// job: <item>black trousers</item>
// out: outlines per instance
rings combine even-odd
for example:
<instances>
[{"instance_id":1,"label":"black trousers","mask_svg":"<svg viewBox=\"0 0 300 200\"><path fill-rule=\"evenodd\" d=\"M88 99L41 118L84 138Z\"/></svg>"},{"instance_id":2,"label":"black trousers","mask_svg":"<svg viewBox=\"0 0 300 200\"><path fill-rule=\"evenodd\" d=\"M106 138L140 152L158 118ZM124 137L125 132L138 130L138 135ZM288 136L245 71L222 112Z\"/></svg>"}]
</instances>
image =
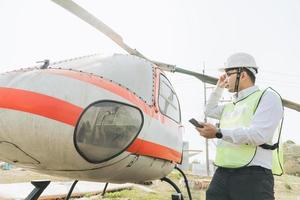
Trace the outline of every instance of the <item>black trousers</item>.
<instances>
[{"instance_id":1,"label":"black trousers","mask_svg":"<svg viewBox=\"0 0 300 200\"><path fill-rule=\"evenodd\" d=\"M223 168L219 167L216 171L206 193L206 200L274 200L274 179L271 170L262 167L256 166L250 166L237 169L233 169Z\"/></svg>"}]
</instances>

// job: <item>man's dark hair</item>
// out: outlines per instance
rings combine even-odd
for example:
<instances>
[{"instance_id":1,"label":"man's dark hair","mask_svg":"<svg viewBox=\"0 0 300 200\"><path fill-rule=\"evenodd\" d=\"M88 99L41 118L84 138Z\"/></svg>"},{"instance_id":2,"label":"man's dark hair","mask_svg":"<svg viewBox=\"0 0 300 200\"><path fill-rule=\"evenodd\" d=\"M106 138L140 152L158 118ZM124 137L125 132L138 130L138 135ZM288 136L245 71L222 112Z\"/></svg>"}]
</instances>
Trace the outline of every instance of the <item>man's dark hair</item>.
<instances>
[{"instance_id":1,"label":"man's dark hair","mask_svg":"<svg viewBox=\"0 0 300 200\"><path fill-rule=\"evenodd\" d=\"M243 68L242 72L243 71L245 71L248 75L250 78L252 83L255 84L256 78L254 74L248 69L247 68Z\"/></svg>"}]
</instances>

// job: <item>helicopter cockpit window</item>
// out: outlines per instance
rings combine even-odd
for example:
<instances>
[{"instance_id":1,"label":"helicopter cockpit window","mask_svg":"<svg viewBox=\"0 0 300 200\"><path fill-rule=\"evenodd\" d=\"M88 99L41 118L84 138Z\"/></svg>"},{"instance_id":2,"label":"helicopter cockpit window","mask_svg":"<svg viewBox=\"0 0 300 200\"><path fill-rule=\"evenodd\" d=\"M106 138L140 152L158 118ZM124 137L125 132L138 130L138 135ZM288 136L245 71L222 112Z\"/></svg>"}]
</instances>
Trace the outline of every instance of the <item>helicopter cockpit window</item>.
<instances>
[{"instance_id":1,"label":"helicopter cockpit window","mask_svg":"<svg viewBox=\"0 0 300 200\"><path fill-rule=\"evenodd\" d=\"M143 117L142 113L139 109L129 105L117 102L109 101L102 101L93 104L86 109L82 115L76 127L74 140L77 151L88 161L94 163L99 163L115 157L124 151L132 143L139 133L143 124Z\"/></svg>"},{"instance_id":2,"label":"helicopter cockpit window","mask_svg":"<svg viewBox=\"0 0 300 200\"><path fill-rule=\"evenodd\" d=\"M159 96L159 100L158 104L159 104L160 111L164 114L177 122L180 122L180 109L179 102L177 96L172 87L170 83L166 77L162 75L160 75L160 79Z\"/></svg>"}]
</instances>

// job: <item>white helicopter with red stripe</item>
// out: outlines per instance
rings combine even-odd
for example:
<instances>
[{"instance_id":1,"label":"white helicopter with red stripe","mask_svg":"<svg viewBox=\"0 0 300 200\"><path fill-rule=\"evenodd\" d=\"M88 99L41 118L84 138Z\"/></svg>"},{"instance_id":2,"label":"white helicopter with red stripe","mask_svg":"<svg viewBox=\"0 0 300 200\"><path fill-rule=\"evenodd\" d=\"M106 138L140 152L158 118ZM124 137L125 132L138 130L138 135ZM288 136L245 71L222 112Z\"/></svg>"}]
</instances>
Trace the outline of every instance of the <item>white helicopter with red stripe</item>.
<instances>
[{"instance_id":1,"label":"white helicopter with red stripe","mask_svg":"<svg viewBox=\"0 0 300 200\"><path fill-rule=\"evenodd\" d=\"M57 4L68 10L106 35L129 53L130 55L117 54L106 57L98 55L87 56L53 63L45 62L43 66L12 71L0 75L0 121L1 125L0 136L0 159L19 166L50 175L62 176L78 180L85 180L112 183L124 183L128 182L141 183L157 179L169 180L164 178L182 161L182 127L179 101L172 85L164 74L164 70L192 75L204 82L216 85L217 79L212 77L182 69L171 65L150 60L134 49L125 44L120 36L111 29L71 0L52 0ZM284 99L284 106L300 111L300 105ZM36 199L47 185L43 183L37 193L32 193L28 199Z\"/></svg>"}]
</instances>

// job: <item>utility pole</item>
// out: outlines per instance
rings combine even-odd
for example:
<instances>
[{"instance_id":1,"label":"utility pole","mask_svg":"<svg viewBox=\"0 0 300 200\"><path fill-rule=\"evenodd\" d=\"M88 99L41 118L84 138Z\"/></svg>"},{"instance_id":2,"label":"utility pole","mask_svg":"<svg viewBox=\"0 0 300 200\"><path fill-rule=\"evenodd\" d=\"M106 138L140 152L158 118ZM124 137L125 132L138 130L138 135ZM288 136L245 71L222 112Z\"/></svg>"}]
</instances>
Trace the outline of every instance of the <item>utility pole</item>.
<instances>
[{"instance_id":1,"label":"utility pole","mask_svg":"<svg viewBox=\"0 0 300 200\"><path fill-rule=\"evenodd\" d=\"M207 176L210 176L209 155L209 146L208 139L205 139L206 153L206 166ZM204 82L204 107L205 107L207 103L206 91L207 87L206 89L206 83ZM203 61L203 75L205 75L205 64ZM204 120L205 124L207 122L207 118L205 114L204 116Z\"/></svg>"}]
</instances>

